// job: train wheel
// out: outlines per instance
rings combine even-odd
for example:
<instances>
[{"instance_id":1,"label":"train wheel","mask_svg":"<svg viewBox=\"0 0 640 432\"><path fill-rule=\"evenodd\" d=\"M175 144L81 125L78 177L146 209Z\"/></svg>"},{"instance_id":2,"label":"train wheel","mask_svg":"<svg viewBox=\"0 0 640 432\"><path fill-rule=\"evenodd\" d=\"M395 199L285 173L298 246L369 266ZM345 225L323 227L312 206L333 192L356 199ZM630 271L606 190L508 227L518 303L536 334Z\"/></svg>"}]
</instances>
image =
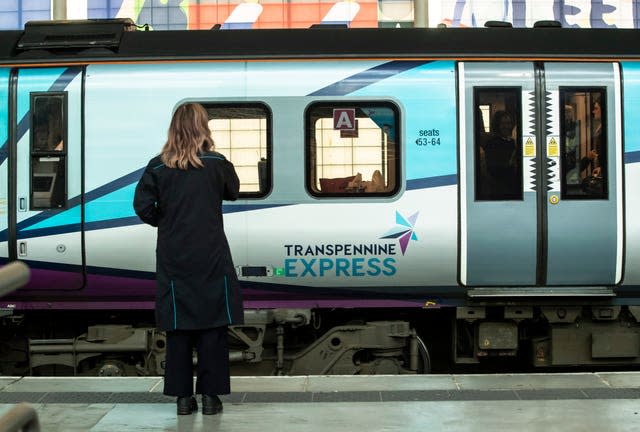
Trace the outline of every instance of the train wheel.
<instances>
[{"instance_id":1,"label":"train wheel","mask_svg":"<svg viewBox=\"0 0 640 432\"><path fill-rule=\"evenodd\" d=\"M416 334L415 339L416 337L417 351L418 357L416 373L419 374L427 374L431 373L431 360L429 352L426 345L420 336ZM407 370L410 364L410 348L406 347L403 352L403 356Z\"/></svg>"},{"instance_id":2,"label":"train wheel","mask_svg":"<svg viewBox=\"0 0 640 432\"><path fill-rule=\"evenodd\" d=\"M420 336L416 336L418 348L418 369L417 373L423 374L427 374L431 373L431 361L430 357L429 352L426 345Z\"/></svg>"}]
</instances>

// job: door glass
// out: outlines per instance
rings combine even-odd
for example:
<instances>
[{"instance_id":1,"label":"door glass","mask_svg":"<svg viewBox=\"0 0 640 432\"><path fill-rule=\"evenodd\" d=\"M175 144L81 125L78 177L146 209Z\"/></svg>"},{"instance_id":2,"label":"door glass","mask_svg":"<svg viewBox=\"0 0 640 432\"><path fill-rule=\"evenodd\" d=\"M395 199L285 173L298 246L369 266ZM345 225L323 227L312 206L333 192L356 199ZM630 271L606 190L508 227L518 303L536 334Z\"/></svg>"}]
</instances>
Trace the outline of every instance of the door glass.
<instances>
[{"instance_id":1,"label":"door glass","mask_svg":"<svg viewBox=\"0 0 640 432\"><path fill-rule=\"evenodd\" d=\"M213 104L202 102L209 115L209 124L215 145L215 150L222 154L233 163L240 180L240 196L244 198L264 197L271 190L270 180L270 163L268 159L270 152L271 121L269 108L261 104L244 103L232 104Z\"/></svg>"},{"instance_id":2,"label":"door glass","mask_svg":"<svg viewBox=\"0 0 640 432\"><path fill-rule=\"evenodd\" d=\"M521 117L520 88L488 88L476 87L474 91L475 135L474 140L475 162L475 182L476 200L522 200L523 196L522 177L522 159L521 140L522 132L520 127Z\"/></svg>"},{"instance_id":3,"label":"door glass","mask_svg":"<svg viewBox=\"0 0 640 432\"><path fill-rule=\"evenodd\" d=\"M561 190L563 199L607 199L608 193L608 183L606 165L607 156L606 129L606 109L605 105L606 93L604 89L582 88L560 88L561 124L561 148L563 157L561 166L562 180Z\"/></svg>"},{"instance_id":4,"label":"door glass","mask_svg":"<svg viewBox=\"0 0 640 432\"><path fill-rule=\"evenodd\" d=\"M31 161L30 165L31 173L31 210L65 208L67 203L66 190L66 156L65 138L67 130L66 117L66 93L39 93L33 92L31 96Z\"/></svg>"},{"instance_id":5,"label":"door glass","mask_svg":"<svg viewBox=\"0 0 640 432\"><path fill-rule=\"evenodd\" d=\"M32 122L33 146L32 150L35 152L58 152L64 150L64 95L60 94L50 95L46 94L32 94Z\"/></svg>"}]
</instances>

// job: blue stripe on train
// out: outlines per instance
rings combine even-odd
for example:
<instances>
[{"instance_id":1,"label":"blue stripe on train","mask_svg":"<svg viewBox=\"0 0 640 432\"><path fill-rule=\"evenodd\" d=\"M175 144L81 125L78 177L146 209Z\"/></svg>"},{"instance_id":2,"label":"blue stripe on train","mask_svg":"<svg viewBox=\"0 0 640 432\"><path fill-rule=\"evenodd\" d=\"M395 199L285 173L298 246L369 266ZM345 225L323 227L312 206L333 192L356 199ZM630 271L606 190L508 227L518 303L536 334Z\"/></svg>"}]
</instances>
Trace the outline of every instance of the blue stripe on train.
<instances>
[{"instance_id":1,"label":"blue stripe on train","mask_svg":"<svg viewBox=\"0 0 640 432\"><path fill-rule=\"evenodd\" d=\"M624 163L627 164L635 163L640 162L640 151L635 151L631 152L628 152L624 154Z\"/></svg>"},{"instance_id":2,"label":"blue stripe on train","mask_svg":"<svg viewBox=\"0 0 640 432\"><path fill-rule=\"evenodd\" d=\"M346 78L309 94L309 96L335 96L346 95L355 92L360 89L371 85L377 82L388 78L414 68L430 63L430 61L420 61L401 60L397 61L390 61Z\"/></svg>"},{"instance_id":3,"label":"blue stripe on train","mask_svg":"<svg viewBox=\"0 0 640 432\"><path fill-rule=\"evenodd\" d=\"M87 194L84 230L88 231L120 227L140 224L141 222L135 214L132 206L118 206L112 204L115 202L123 202L132 203L136 183L123 184L123 179L136 182L140 175L140 169ZM71 201L75 206L66 210L50 210L44 211L18 224L21 234L21 238L29 238L76 232L80 230L79 217L80 208L78 196ZM450 175L430 178L407 180L407 190L414 190L452 185L457 183L457 175ZM292 204L223 204L223 213L227 214L286 206ZM7 241L7 232L0 232L0 241ZM113 187L119 187L114 192Z\"/></svg>"},{"instance_id":4,"label":"blue stripe on train","mask_svg":"<svg viewBox=\"0 0 640 432\"><path fill-rule=\"evenodd\" d=\"M132 206L114 206L113 202L132 202L135 186L143 170L139 169L90 192L86 194L85 231L95 230L135 225L141 223L135 214ZM75 197L69 201L71 208L66 210L47 210L19 223L18 228L22 233L21 237L27 238L76 232L80 229L80 225L74 221L79 220L80 202L79 197ZM406 191L454 185L458 183L458 176L455 174L441 176L407 180ZM222 211L226 214L272 208L291 204L225 204ZM635 163L640 162L640 152L625 153L625 163ZM0 234L0 241L7 241L7 232L3 230Z\"/></svg>"}]
</instances>

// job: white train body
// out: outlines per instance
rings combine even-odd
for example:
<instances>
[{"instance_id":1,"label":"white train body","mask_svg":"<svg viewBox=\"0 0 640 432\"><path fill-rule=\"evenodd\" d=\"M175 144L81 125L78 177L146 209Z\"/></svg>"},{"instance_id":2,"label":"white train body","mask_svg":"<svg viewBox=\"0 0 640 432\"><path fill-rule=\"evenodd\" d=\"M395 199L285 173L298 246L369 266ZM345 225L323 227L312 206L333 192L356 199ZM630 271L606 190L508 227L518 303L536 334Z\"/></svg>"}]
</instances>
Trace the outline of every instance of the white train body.
<instances>
[{"instance_id":1,"label":"white train body","mask_svg":"<svg viewBox=\"0 0 640 432\"><path fill-rule=\"evenodd\" d=\"M521 355L525 339L534 365L637 363L640 351L636 317L639 309L640 201L640 53L630 48L610 53L566 46L574 38L568 29L490 29L452 36L449 48L436 46L447 39L446 29L355 34L345 30L239 33L237 45L227 31L189 37L185 32L126 33L106 52L80 51L72 43L41 52L29 50L29 33L6 32L2 43L19 47L0 59L0 98L6 101L0 114L0 179L0 255L4 261L23 260L32 267L32 282L0 303L13 316L45 310L150 311L153 307L156 230L141 223L132 210L133 191L145 164L163 147L171 114L182 102L200 102L209 112L216 147L234 163L242 181L240 200L224 205L225 228L245 294L245 305L253 323L265 332L274 324L306 325L329 310L354 311L353 318L365 322L358 331L369 332L377 321L402 326L400 352L413 351L412 360L396 360L394 371L416 371L428 361L422 340L432 337L434 309L447 308L434 322L452 322L453 361L458 363L477 362L484 357ZM278 373L353 373L357 366L313 366L274 350ZM495 42L512 36L514 49L486 46L456 50L453 40ZM549 41L524 49L516 41L557 30L557 53ZM491 123L505 111L513 122L504 144L497 143L498 126ZM282 43L264 54L251 48L261 38ZM378 356L368 362L368 372L385 371ZM368 36L373 46L360 47L357 37ZM561 346L571 336L581 341L576 347ZM415 48L403 49L414 36L420 41ZM344 319L323 334L334 334Z\"/></svg>"}]
</instances>

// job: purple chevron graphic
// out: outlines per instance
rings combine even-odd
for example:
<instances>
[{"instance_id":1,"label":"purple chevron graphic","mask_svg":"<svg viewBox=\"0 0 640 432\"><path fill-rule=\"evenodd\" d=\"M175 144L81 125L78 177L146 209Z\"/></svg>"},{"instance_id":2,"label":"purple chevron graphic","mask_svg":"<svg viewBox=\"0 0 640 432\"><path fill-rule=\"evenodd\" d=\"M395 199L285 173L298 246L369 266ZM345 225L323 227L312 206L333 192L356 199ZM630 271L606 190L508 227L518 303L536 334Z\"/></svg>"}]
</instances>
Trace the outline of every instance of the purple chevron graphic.
<instances>
[{"instance_id":1,"label":"purple chevron graphic","mask_svg":"<svg viewBox=\"0 0 640 432\"><path fill-rule=\"evenodd\" d=\"M398 239L403 256L404 255L411 239L417 242L418 238L414 231L415 223L416 223L419 212L417 212L407 218L402 215L399 211L396 211L396 226L384 234L380 239L394 238L398 238Z\"/></svg>"}]
</instances>

